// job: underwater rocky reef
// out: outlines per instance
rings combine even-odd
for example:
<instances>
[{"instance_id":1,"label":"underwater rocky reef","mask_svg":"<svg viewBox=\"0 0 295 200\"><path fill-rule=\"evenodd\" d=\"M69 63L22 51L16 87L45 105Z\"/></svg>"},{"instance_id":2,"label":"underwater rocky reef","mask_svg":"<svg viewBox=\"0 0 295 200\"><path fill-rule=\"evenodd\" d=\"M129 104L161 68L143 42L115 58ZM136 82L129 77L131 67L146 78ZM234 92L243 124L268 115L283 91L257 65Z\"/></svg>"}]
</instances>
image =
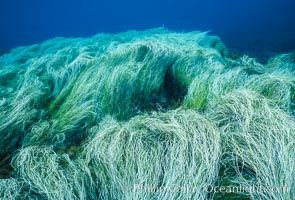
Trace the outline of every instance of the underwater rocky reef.
<instances>
[{"instance_id":1,"label":"underwater rocky reef","mask_svg":"<svg viewBox=\"0 0 295 200\"><path fill-rule=\"evenodd\" d=\"M133 31L117 34L99 34L89 38L55 38L36 45L15 48L0 57L0 199L27 199L72 200L94 199L111 200L143 200L156 199L167 200L244 199L295 200L295 52L278 55L261 64L256 59L243 55L232 54L218 37L209 35L205 32L185 32L179 33L160 28L143 31Z\"/></svg>"}]
</instances>

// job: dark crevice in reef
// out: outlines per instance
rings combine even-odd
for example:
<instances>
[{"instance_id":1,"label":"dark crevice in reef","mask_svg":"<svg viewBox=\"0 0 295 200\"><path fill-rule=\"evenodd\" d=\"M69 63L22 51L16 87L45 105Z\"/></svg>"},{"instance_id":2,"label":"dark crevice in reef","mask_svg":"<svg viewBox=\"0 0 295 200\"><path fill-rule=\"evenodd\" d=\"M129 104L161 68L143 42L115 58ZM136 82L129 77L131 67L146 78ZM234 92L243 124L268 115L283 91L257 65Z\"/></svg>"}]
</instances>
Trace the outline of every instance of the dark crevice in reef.
<instances>
[{"instance_id":1,"label":"dark crevice in reef","mask_svg":"<svg viewBox=\"0 0 295 200\"><path fill-rule=\"evenodd\" d=\"M77 145L68 145L70 146L63 147L56 149L56 151L62 154L64 154L64 153L70 156L68 157L71 159L76 159L81 151L82 151L81 148L82 150L81 146Z\"/></svg>"},{"instance_id":2,"label":"dark crevice in reef","mask_svg":"<svg viewBox=\"0 0 295 200\"><path fill-rule=\"evenodd\" d=\"M2 179L11 177L11 175L13 171L13 169L11 165L12 154L10 153L1 153L0 156L0 179Z\"/></svg>"},{"instance_id":3,"label":"dark crevice in reef","mask_svg":"<svg viewBox=\"0 0 295 200\"><path fill-rule=\"evenodd\" d=\"M147 53L148 54L150 50L148 46L144 45L143 45L137 50L137 54L135 60L137 62L143 62L146 57Z\"/></svg>"},{"instance_id":4,"label":"dark crevice in reef","mask_svg":"<svg viewBox=\"0 0 295 200\"><path fill-rule=\"evenodd\" d=\"M181 87L173 75L170 69L172 67L169 67L165 74L164 79L164 83L163 87L164 91L164 94L167 100L167 107L170 107L175 108L181 105L182 101L183 101L186 94L187 94L187 90Z\"/></svg>"}]
</instances>

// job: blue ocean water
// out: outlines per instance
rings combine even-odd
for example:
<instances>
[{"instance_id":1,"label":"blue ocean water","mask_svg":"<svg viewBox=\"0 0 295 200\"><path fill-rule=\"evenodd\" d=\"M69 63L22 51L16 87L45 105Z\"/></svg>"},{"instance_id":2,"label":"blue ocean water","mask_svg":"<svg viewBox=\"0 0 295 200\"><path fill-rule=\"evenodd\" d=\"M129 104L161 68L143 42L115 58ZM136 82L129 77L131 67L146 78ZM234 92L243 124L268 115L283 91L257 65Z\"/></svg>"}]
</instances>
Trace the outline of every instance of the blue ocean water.
<instances>
[{"instance_id":1,"label":"blue ocean water","mask_svg":"<svg viewBox=\"0 0 295 200\"><path fill-rule=\"evenodd\" d=\"M91 36L100 32L120 32L132 29L139 30L163 26L171 30L182 31L200 30L205 31L210 30L211 34L218 35L229 48L255 55L266 55L278 52L287 52L295 49L295 0L249 0L245 1L229 0L222 1L218 0L184 0L180 1L174 0L144 0L142 1L130 0L121 1L117 0L69 0L29 0L25 1L17 0L0 0L0 50L5 52L12 48L22 45L27 45L41 42L48 39L59 36L68 37L86 37Z\"/></svg>"}]
</instances>

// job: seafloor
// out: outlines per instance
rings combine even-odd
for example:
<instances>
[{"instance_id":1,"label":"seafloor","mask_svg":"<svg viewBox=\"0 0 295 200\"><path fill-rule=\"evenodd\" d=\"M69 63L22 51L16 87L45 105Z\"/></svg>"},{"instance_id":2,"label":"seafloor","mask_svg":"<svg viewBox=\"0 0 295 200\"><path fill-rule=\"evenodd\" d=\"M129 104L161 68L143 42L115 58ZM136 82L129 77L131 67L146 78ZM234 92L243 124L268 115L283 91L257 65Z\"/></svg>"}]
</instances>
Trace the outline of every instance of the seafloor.
<instances>
[{"instance_id":1,"label":"seafloor","mask_svg":"<svg viewBox=\"0 0 295 200\"><path fill-rule=\"evenodd\" d=\"M234 199L295 200L295 123L294 119L295 87L295 53L276 55L263 64L251 57L230 53L218 37L201 32L177 33L162 29L154 29L140 32L133 31L119 34L99 34L90 38L57 38L38 44L14 49L0 56L0 199L18 199L81 200L85 199L136 200Z\"/></svg>"}]
</instances>

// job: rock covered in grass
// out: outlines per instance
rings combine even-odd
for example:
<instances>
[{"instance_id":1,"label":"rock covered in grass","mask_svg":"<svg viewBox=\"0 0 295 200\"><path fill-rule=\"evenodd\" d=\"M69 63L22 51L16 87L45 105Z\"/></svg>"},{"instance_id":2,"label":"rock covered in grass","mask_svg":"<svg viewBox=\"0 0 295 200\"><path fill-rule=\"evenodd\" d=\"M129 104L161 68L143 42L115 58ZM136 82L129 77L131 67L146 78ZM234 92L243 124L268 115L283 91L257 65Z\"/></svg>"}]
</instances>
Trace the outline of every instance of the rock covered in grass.
<instances>
[{"instance_id":1,"label":"rock covered in grass","mask_svg":"<svg viewBox=\"0 0 295 200\"><path fill-rule=\"evenodd\" d=\"M134 117L126 123L120 123L113 121L106 120L101 131L97 132L94 137L84 148L84 153L89 163L93 164L94 173L96 177L102 185L101 198L105 199L110 196L115 199L205 199L208 194L204 188L208 185L214 185L217 179L219 158L221 154L220 147L220 137L219 132L213 124L204 117L192 110L174 110L164 113L153 113L149 115L143 115ZM179 192L169 192L171 190L173 191L180 190ZM111 186L107 188L103 187L105 185ZM159 192L152 191L158 189Z\"/></svg>"},{"instance_id":2,"label":"rock covered in grass","mask_svg":"<svg viewBox=\"0 0 295 200\"><path fill-rule=\"evenodd\" d=\"M294 159L294 131L295 73L294 52L273 57L264 65L247 56L231 55L219 38L204 32L177 33L162 29L153 29L144 31L133 31L117 34L99 34L90 38L56 38L39 44L14 49L0 57L0 198L5 199L165 199L283 199L291 200L295 198ZM253 183L265 187L286 187L289 191L219 193L218 188L242 184L248 187ZM214 192L209 192L207 185L218 189Z\"/></svg>"}]
</instances>

